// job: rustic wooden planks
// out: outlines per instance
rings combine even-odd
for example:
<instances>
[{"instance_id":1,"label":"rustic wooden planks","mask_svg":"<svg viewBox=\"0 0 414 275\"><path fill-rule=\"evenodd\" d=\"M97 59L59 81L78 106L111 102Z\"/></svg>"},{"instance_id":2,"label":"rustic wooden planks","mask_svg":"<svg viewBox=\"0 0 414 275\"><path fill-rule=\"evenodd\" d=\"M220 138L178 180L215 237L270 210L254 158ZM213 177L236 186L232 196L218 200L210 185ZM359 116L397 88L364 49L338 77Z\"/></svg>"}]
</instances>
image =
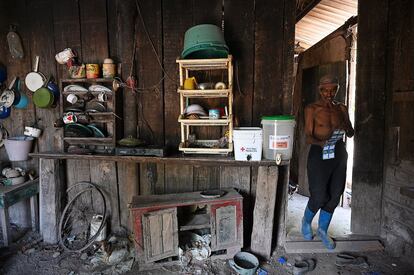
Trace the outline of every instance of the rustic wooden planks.
<instances>
[{"instance_id":1,"label":"rustic wooden planks","mask_svg":"<svg viewBox=\"0 0 414 275\"><path fill-rule=\"evenodd\" d=\"M260 126L260 119L262 115L271 115L283 113L283 67L284 59L283 52L284 40L279 38L284 37L284 10L280 7L280 3L269 0L258 0L255 4L255 13L256 17L255 32L255 56L254 79L253 117L253 126Z\"/></svg>"},{"instance_id":2,"label":"rustic wooden planks","mask_svg":"<svg viewBox=\"0 0 414 275\"><path fill-rule=\"evenodd\" d=\"M59 52L66 48L70 48L76 52L81 58L82 56L81 31L80 27L79 12L79 2L70 0L63 0L53 5L53 22L54 40L56 52ZM68 78L68 70L66 65L57 64L57 74L55 78L56 79Z\"/></svg>"},{"instance_id":3,"label":"rustic wooden planks","mask_svg":"<svg viewBox=\"0 0 414 275\"><path fill-rule=\"evenodd\" d=\"M194 165L193 176L194 191L199 191L213 189L219 189L220 185L220 167L215 166L211 167L195 166Z\"/></svg>"},{"instance_id":4,"label":"rustic wooden planks","mask_svg":"<svg viewBox=\"0 0 414 275\"><path fill-rule=\"evenodd\" d=\"M361 240L357 241L347 240L345 241L336 241L336 248L332 250L327 250L325 246L319 241L315 241L287 242L285 246L286 253L339 253L343 251L352 252L356 252L360 253L362 252L383 251L384 249L383 245L377 240Z\"/></svg>"},{"instance_id":5,"label":"rustic wooden planks","mask_svg":"<svg viewBox=\"0 0 414 275\"><path fill-rule=\"evenodd\" d=\"M122 77L125 81L129 73L136 15L135 1L85 0L73 1L65 0L58 3L48 0L42 0L35 3L19 0L7 4L7 18L20 24L18 30L22 37L27 55L23 61L7 59L6 63L20 76L24 77L31 68L31 63L35 54L41 54L40 70L60 78L66 74L66 66L55 64L54 55L67 46L77 50L83 62L100 62L110 54L115 60L123 63ZM145 23L168 76L162 73L156 61L141 21L137 25L137 76L140 86L148 86L165 76L159 96L149 93L137 97L128 90L123 91L123 101L124 119L120 122L124 127L123 135L137 135L137 124L140 135L156 144L165 144L175 150L178 144L178 117L177 72L176 57L180 55L183 46L184 32L194 24L211 23L221 26L223 1L157 1L140 1ZM270 46L266 46L267 40L256 43L258 37L254 30L265 30L270 42L282 43L280 37L281 29L287 26L287 18L277 19L271 11L284 6L279 15L286 16L287 4L258 2L259 12L266 11L265 16L253 15L254 3L242 3L225 0L224 32L227 43L236 60L242 96L235 87L235 111L241 125L246 126L256 123L260 106L273 109L282 85L272 82L270 86L254 86L254 71L259 68L255 78L262 72L270 74L259 79L271 79L281 71L263 70L269 66L272 70L281 57L267 59L264 54ZM119 220L122 226L128 221L127 205L131 191L145 194L154 193L179 192L190 190L212 189L222 186L233 186L241 189L243 194L247 196L255 190L250 184L250 166L258 166L264 163L237 163L230 159L217 161L213 159L178 159L174 165L167 160L140 159L147 163L137 166L134 158L126 158L130 163L110 164L111 170L104 175L110 182L117 177L116 184L110 186L111 193L119 195ZM34 122L39 113L40 125L47 130L39 143L39 151L57 151L61 146L60 132L51 127L58 114L57 109L37 110L31 104L28 110L18 112L15 117L4 122L11 125L13 133L21 133L23 124ZM92 163L94 156L67 161L67 181L69 186L79 181L90 181L92 174L103 174L95 168L98 161L110 162L120 160L116 158L96 157L96 163ZM5 60L3 55L8 53L3 42L0 52L0 60ZM138 115L137 100L142 103L144 116ZM240 165L244 168L219 168L218 165L229 166ZM261 100L256 100L255 108L252 101L256 96L255 88ZM102 177L93 175L92 180L100 181ZM151 138L149 126L155 134ZM107 182L96 182L107 187ZM210 128L206 134L213 134ZM285 55L287 48L282 48ZM147 128L144 118L149 123ZM89 202L92 198L84 198ZM4 157L3 149L0 154Z\"/></svg>"},{"instance_id":6,"label":"rustic wooden planks","mask_svg":"<svg viewBox=\"0 0 414 275\"><path fill-rule=\"evenodd\" d=\"M135 19L137 15L135 4L135 1L125 1L120 0L116 1L118 10L116 18L118 37L117 41L118 53L120 60L118 61L122 62L122 79L125 81L130 74L133 63ZM137 114L136 97L130 88L122 88L123 98L123 121L122 119L123 127L123 133L120 133L121 137L122 134L126 137L130 135L136 138L137 132Z\"/></svg>"},{"instance_id":7,"label":"rustic wooden planks","mask_svg":"<svg viewBox=\"0 0 414 275\"><path fill-rule=\"evenodd\" d=\"M159 194L163 194L165 188L164 165L155 163L141 163L140 166L140 190L139 195Z\"/></svg>"},{"instance_id":8,"label":"rustic wooden planks","mask_svg":"<svg viewBox=\"0 0 414 275\"><path fill-rule=\"evenodd\" d=\"M251 227L253 211L251 205L250 196L251 174L250 167L226 167L222 166L220 170L220 188L235 188L243 197L243 209L244 223L243 225L244 239L247 243L250 239Z\"/></svg>"},{"instance_id":9,"label":"rustic wooden planks","mask_svg":"<svg viewBox=\"0 0 414 275\"><path fill-rule=\"evenodd\" d=\"M260 256L266 259L270 258L272 251L272 240L276 198L278 175L278 167L259 167L258 172L256 195L256 199L253 216L253 230L251 238L251 251Z\"/></svg>"},{"instance_id":10,"label":"rustic wooden planks","mask_svg":"<svg viewBox=\"0 0 414 275\"><path fill-rule=\"evenodd\" d=\"M253 11L254 9L254 1L247 1L243 2L235 0L225 0L224 5L225 14L224 21L224 31L226 42L234 59L234 67L233 88L234 102L235 126L250 126L252 123L252 106L254 91L254 84L253 77L255 58L255 43L244 43L247 41L254 41L254 33L255 19Z\"/></svg>"},{"instance_id":11,"label":"rustic wooden planks","mask_svg":"<svg viewBox=\"0 0 414 275\"><path fill-rule=\"evenodd\" d=\"M183 165L169 164L165 164L165 193L179 193L193 191L193 165Z\"/></svg>"},{"instance_id":12,"label":"rustic wooden planks","mask_svg":"<svg viewBox=\"0 0 414 275\"><path fill-rule=\"evenodd\" d=\"M104 193L106 197L106 201L107 215L108 215L112 230L116 231L120 228L119 205L119 197L118 188L116 163L109 161L90 161L90 168L91 182L97 185ZM93 208L100 212L103 208L103 201L99 199L100 197L95 191L92 195L92 202Z\"/></svg>"},{"instance_id":13,"label":"rustic wooden planks","mask_svg":"<svg viewBox=\"0 0 414 275\"><path fill-rule=\"evenodd\" d=\"M136 95L137 99L137 105L139 132L139 136L151 144L164 145L164 106L163 77L166 77L162 71L163 61L163 46L162 41L163 37L162 26L162 0L154 1L138 1L141 12L142 20L137 14L137 41L136 64L139 88L147 88L140 94ZM154 48L152 48L151 41L152 41ZM149 10L154 11L149 14Z\"/></svg>"},{"instance_id":14,"label":"rustic wooden planks","mask_svg":"<svg viewBox=\"0 0 414 275\"><path fill-rule=\"evenodd\" d=\"M380 235L381 203L383 176L384 135L385 131L384 125L385 113L384 105L385 101L386 77L387 66L386 61L386 47L376 47L376 45L387 45L387 32L383 31L387 29L388 1L364 1L359 4L357 71L355 118L354 155L353 186L352 207L359 210L352 212L351 221L351 231L360 234ZM369 193L370 200L366 200ZM373 17L369 15L377 14Z\"/></svg>"},{"instance_id":15,"label":"rustic wooden planks","mask_svg":"<svg viewBox=\"0 0 414 275\"><path fill-rule=\"evenodd\" d=\"M59 160L41 159L40 162L40 171L41 171L39 180L40 186L39 194L40 208L40 232L43 238L43 241L47 243L58 243L58 238L57 233L62 210L63 210L64 188L64 172Z\"/></svg>"},{"instance_id":16,"label":"rustic wooden planks","mask_svg":"<svg viewBox=\"0 0 414 275\"><path fill-rule=\"evenodd\" d=\"M163 42L164 52L163 61L165 70L169 77L166 77L164 83L164 99L165 105L164 109L165 127L165 145L176 150L179 142L179 125L177 121L179 113L179 97L177 93L178 83L178 66L175 62L177 57L180 55L183 48L184 34L187 29L192 26L192 16L189 16L188 12L188 8L191 7L193 2L189 0L175 2L164 0L162 4L163 12Z\"/></svg>"},{"instance_id":17,"label":"rustic wooden planks","mask_svg":"<svg viewBox=\"0 0 414 275\"><path fill-rule=\"evenodd\" d=\"M121 227L127 229L130 233L132 228L130 217L130 213L128 209L128 205L131 201L133 196L139 194L139 185L138 176L139 174L138 165L134 163L122 163L117 163L118 178L119 200L120 223Z\"/></svg>"},{"instance_id":18,"label":"rustic wooden planks","mask_svg":"<svg viewBox=\"0 0 414 275\"><path fill-rule=\"evenodd\" d=\"M54 58L55 54L53 31L53 8L51 8L51 2L47 0L31 2L27 3L28 20L37 28L31 28L30 36L31 38L30 51L30 55L33 60L36 55L40 56L39 69L47 77L52 75L56 76L56 63ZM60 131L52 127L54 122L59 116L59 112L58 108L52 108L44 109L36 107L36 116L39 127L43 129L42 137L38 139L39 151L53 150L58 151L62 148L63 144Z\"/></svg>"}]
</instances>

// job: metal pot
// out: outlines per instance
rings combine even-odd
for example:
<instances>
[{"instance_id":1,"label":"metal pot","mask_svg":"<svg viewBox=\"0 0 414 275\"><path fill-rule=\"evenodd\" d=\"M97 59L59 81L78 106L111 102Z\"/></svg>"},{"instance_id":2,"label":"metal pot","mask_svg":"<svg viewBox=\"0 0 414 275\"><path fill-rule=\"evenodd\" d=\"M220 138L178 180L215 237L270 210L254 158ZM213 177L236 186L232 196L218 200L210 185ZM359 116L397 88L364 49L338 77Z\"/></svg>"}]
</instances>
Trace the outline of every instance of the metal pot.
<instances>
[{"instance_id":1,"label":"metal pot","mask_svg":"<svg viewBox=\"0 0 414 275\"><path fill-rule=\"evenodd\" d=\"M131 137L133 136L129 136L126 138L124 138L118 141L118 144L122 146L130 147L134 147L141 146L145 144L145 141L135 138Z\"/></svg>"}]
</instances>

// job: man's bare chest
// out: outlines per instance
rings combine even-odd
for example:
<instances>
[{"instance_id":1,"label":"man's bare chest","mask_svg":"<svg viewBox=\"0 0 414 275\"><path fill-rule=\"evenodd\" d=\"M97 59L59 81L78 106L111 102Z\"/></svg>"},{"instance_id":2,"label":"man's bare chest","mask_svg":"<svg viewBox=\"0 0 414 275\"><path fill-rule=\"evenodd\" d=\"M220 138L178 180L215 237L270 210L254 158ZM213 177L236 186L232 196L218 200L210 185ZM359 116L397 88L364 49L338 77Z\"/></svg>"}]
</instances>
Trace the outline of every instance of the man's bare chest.
<instances>
[{"instance_id":1,"label":"man's bare chest","mask_svg":"<svg viewBox=\"0 0 414 275\"><path fill-rule=\"evenodd\" d=\"M340 109L337 107L330 108L324 107L320 107L316 109L314 113L314 121L318 124L337 126L338 126L342 118L342 114Z\"/></svg>"}]
</instances>

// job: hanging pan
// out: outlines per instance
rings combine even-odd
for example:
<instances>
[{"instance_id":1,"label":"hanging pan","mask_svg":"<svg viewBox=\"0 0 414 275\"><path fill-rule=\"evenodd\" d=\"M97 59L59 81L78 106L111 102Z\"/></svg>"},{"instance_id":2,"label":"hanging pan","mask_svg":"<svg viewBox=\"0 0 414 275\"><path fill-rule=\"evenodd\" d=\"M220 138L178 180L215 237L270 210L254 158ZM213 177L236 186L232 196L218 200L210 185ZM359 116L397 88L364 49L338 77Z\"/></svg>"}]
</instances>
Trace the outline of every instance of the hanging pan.
<instances>
[{"instance_id":1,"label":"hanging pan","mask_svg":"<svg viewBox=\"0 0 414 275\"><path fill-rule=\"evenodd\" d=\"M1 93L0 98L0 105L6 107L6 108L10 108L13 104L17 104L18 101L20 101L20 94L17 92L13 90L13 88L17 78L15 77L14 77L8 88Z\"/></svg>"},{"instance_id":2,"label":"hanging pan","mask_svg":"<svg viewBox=\"0 0 414 275\"><path fill-rule=\"evenodd\" d=\"M26 86L30 91L34 92L40 88L45 84L46 79L44 75L40 72L38 72L39 60L39 56L36 56L35 60L34 71L31 72L26 75L25 82Z\"/></svg>"},{"instance_id":3,"label":"hanging pan","mask_svg":"<svg viewBox=\"0 0 414 275\"><path fill-rule=\"evenodd\" d=\"M42 108L48 108L53 106L54 101L54 97L53 92L50 91L46 86L49 81L50 80L44 82L46 83L43 86L36 90L33 96L33 102L37 107Z\"/></svg>"}]
</instances>

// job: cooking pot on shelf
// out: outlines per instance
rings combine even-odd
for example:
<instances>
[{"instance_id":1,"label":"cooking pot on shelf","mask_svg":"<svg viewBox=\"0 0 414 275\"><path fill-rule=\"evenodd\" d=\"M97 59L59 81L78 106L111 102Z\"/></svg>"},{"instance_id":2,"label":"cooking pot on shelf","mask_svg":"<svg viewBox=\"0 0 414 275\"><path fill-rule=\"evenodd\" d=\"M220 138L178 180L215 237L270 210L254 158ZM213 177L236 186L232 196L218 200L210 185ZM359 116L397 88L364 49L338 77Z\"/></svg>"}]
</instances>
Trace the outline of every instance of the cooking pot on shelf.
<instances>
[{"instance_id":1,"label":"cooking pot on shelf","mask_svg":"<svg viewBox=\"0 0 414 275\"><path fill-rule=\"evenodd\" d=\"M131 147L136 147L141 146L145 144L145 141L144 141L140 139L135 138L131 136L126 137L128 138L124 138L118 141L118 144L122 146Z\"/></svg>"}]
</instances>

